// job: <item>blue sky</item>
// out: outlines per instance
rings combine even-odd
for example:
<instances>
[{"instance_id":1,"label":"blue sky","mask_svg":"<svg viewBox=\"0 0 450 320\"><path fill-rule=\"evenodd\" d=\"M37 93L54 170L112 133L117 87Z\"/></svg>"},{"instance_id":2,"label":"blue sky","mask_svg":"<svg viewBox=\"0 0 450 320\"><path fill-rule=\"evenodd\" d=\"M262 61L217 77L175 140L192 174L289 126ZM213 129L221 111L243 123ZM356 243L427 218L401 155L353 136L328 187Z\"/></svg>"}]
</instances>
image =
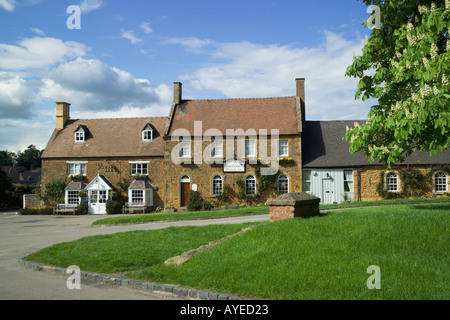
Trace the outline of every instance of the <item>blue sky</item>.
<instances>
[{"instance_id":1,"label":"blue sky","mask_svg":"<svg viewBox=\"0 0 450 320\"><path fill-rule=\"evenodd\" d=\"M291 96L295 94L295 77L306 77L306 112L308 120L365 119L371 103L354 100L355 80L344 76L346 67L352 63L352 52L360 53L362 39L371 31L363 28L362 23L366 20L367 8L362 1L352 0L226 0L131 0L0 0L0 150L19 151L31 144L44 148L55 125L55 101L71 102L71 118L95 118L167 116L171 105L173 81L183 82L183 97L193 99ZM66 8L76 4L81 10L80 29L68 29L67 20L71 17Z\"/></svg>"}]
</instances>

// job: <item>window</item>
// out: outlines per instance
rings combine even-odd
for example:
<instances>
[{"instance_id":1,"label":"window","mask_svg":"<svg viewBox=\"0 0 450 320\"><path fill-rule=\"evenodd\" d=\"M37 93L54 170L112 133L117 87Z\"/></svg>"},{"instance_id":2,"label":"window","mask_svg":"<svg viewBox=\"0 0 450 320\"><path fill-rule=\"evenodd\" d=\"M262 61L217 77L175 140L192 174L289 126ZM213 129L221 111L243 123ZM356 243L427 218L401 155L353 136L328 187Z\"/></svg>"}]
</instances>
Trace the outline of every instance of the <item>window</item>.
<instances>
[{"instance_id":1,"label":"window","mask_svg":"<svg viewBox=\"0 0 450 320\"><path fill-rule=\"evenodd\" d=\"M217 195L222 194L223 190L223 181L221 176L219 175L217 175L213 177L212 186L212 193L213 195Z\"/></svg>"},{"instance_id":2,"label":"window","mask_svg":"<svg viewBox=\"0 0 450 320\"><path fill-rule=\"evenodd\" d=\"M68 165L68 175L86 175L86 163L69 162Z\"/></svg>"},{"instance_id":3,"label":"window","mask_svg":"<svg viewBox=\"0 0 450 320\"><path fill-rule=\"evenodd\" d=\"M85 133L84 131L81 127L79 128L75 131L75 142L78 143L83 143L85 140Z\"/></svg>"},{"instance_id":4,"label":"window","mask_svg":"<svg viewBox=\"0 0 450 320\"><path fill-rule=\"evenodd\" d=\"M353 171L349 170L344 170L344 192L353 192Z\"/></svg>"},{"instance_id":5,"label":"window","mask_svg":"<svg viewBox=\"0 0 450 320\"><path fill-rule=\"evenodd\" d=\"M106 203L107 199L107 191L105 190L100 190L98 191L99 193L99 200L98 198L99 203L103 203L102 204Z\"/></svg>"},{"instance_id":6,"label":"window","mask_svg":"<svg viewBox=\"0 0 450 320\"><path fill-rule=\"evenodd\" d=\"M222 157L223 155L223 142L221 141L214 141L212 144L212 149L211 156L214 157Z\"/></svg>"},{"instance_id":7,"label":"window","mask_svg":"<svg viewBox=\"0 0 450 320\"><path fill-rule=\"evenodd\" d=\"M153 139L153 130L147 126L142 132L142 140L145 141L152 141Z\"/></svg>"},{"instance_id":8,"label":"window","mask_svg":"<svg viewBox=\"0 0 450 320\"><path fill-rule=\"evenodd\" d=\"M182 157L190 157L191 153L190 152L190 141L182 141L184 142L180 142L179 147L179 156Z\"/></svg>"},{"instance_id":9,"label":"window","mask_svg":"<svg viewBox=\"0 0 450 320\"><path fill-rule=\"evenodd\" d=\"M143 175L147 175L148 173L148 164L146 163L131 163L131 175L139 174Z\"/></svg>"},{"instance_id":10,"label":"window","mask_svg":"<svg viewBox=\"0 0 450 320\"><path fill-rule=\"evenodd\" d=\"M396 174L391 172L392 173L388 173L386 177L386 188L388 192L397 192L398 190L398 178Z\"/></svg>"},{"instance_id":11,"label":"window","mask_svg":"<svg viewBox=\"0 0 450 320\"><path fill-rule=\"evenodd\" d=\"M70 205L78 205L80 203L79 192L81 191L67 191L67 204Z\"/></svg>"},{"instance_id":12,"label":"window","mask_svg":"<svg viewBox=\"0 0 450 320\"><path fill-rule=\"evenodd\" d=\"M131 190L131 203L134 204L140 204L144 203L144 190Z\"/></svg>"},{"instance_id":13,"label":"window","mask_svg":"<svg viewBox=\"0 0 450 320\"><path fill-rule=\"evenodd\" d=\"M304 170L302 173L302 191L305 192L311 192L311 171L309 170Z\"/></svg>"},{"instance_id":14,"label":"window","mask_svg":"<svg viewBox=\"0 0 450 320\"><path fill-rule=\"evenodd\" d=\"M288 140L279 140L279 156L284 157L282 156L287 156L289 155Z\"/></svg>"},{"instance_id":15,"label":"window","mask_svg":"<svg viewBox=\"0 0 450 320\"><path fill-rule=\"evenodd\" d=\"M287 176L285 175L280 175L278 178L278 193L280 194L289 193L289 180Z\"/></svg>"},{"instance_id":16,"label":"window","mask_svg":"<svg viewBox=\"0 0 450 320\"><path fill-rule=\"evenodd\" d=\"M245 192L247 195L251 195L256 193L256 180L254 176L250 175L251 176L247 176L245 180Z\"/></svg>"},{"instance_id":17,"label":"window","mask_svg":"<svg viewBox=\"0 0 450 320\"><path fill-rule=\"evenodd\" d=\"M255 157L256 155L256 141L254 140L246 140L245 143L245 157Z\"/></svg>"},{"instance_id":18,"label":"window","mask_svg":"<svg viewBox=\"0 0 450 320\"><path fill-rule=\"evenodd\" d=\"M445 174L443 173L437 173L435 176L435 192L447 192L447 178Z\"/></svg>"}]
</instances>

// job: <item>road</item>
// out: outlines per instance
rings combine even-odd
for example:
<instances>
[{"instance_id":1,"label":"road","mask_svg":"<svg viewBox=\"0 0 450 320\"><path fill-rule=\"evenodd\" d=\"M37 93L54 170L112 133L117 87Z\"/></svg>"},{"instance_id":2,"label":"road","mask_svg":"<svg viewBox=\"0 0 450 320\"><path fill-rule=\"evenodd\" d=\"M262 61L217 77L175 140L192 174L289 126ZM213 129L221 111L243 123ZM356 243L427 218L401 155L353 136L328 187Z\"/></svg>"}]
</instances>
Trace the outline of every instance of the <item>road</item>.
<instances>
[{"instance_id":1,"label":"road","mask_svg":"<svg viewBox=\"0 0 450 320\"><path fill-rule=\"evenodd\" d=\"M155 294L147 291L108 284L82 280L80 290L69 290L66 285L67 277L62 275L28 269L18 264L18 259L44 248L57 243L72 241L87 236L98 235L137 230L148 230L164 228L172 226L197 226L214 224L241 223L268 220L268 215L245 216L229 218L167 222L163 222L105 227L92 227L93 222L105 216L22 216L12 212L0 213L0 300L168 300L174 300L174 298Z\"/></svg>"}]
</instances>

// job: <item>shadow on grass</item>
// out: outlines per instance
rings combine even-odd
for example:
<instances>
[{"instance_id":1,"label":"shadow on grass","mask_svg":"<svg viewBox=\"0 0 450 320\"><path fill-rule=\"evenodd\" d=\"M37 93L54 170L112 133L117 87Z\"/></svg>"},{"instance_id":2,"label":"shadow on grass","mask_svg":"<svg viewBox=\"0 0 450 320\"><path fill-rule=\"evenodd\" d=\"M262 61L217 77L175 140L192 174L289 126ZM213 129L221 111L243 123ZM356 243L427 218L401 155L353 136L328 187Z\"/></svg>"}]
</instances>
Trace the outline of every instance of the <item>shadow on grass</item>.
<instances>
[{"instance_id":1,"label":"shadow on grass","mask_svg":"<svg viewBox=\"0 0 450 320\"><path fill-rule=\"evenodd\" d=\"M446 204L432 206L432 207L425 205L417 204L419 205L414 205L413 208L417 210L428 210L432 209L433 210L446 211L450 213L450 206L449 204L445 205Z\"/></svg>"}]
</instances>

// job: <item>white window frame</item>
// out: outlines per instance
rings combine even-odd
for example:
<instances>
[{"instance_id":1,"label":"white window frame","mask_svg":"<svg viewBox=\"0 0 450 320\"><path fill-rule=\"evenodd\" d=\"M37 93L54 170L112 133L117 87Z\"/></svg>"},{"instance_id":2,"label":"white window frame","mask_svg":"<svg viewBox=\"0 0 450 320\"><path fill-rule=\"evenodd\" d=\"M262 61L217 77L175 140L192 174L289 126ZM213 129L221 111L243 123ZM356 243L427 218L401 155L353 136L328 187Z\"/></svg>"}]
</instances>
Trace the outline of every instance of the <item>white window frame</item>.
<instances>
[{"instance_id":1,"label":"white window frame","mask_svg":"<svg viewBox=\"0 0 450 320\"><path fill-rule=\"evenodd\" d=\"M191 142L189 141L181 141L179 144L179 157L182 158L190 158L191 156Z\"/></svg>"},{"instance_id":2,"label":"white window frame","mask_svg":"<svg viewBox=\"0 0 450 320\"><path fill-rule=\"evenodd\" d=\"M214 196L219 195L223 193L223 180L222 176L218 175L215 175L212 179L212 195Z\"/></svg>"},{"instance_id":3,"label":"white window frame","mask_svg":"<svg viewBox=\"0 0 450 320\"><path fill-rule=\"evenodd\" d=\"M81 200L80 196L79 198L79 192L80 194L81 190L67 190L66 193L66 205L71 206L77 206L80 204Z\"/></svg>"},{"instance_id":4,"label":"white window frame","mask_svg":"<svg viewBox=\"0 0 450 320\"><path fill-rule=\"evenodd\" d=\"M248 175L245 179L245 194L248 195L252 195L256 194L256 180L255 176L252 175Z\"/></svg>"},{"instance_id":5,"label":"white window frame","mask_svg":"<svg viewBox=\"0 0 450 320\"><path fill-rule=\"evenodd\" d=\"M131 196L130 201L132 205L141 205L145 204L145 190L130 190L131 192ZM136 200L141 200L139 201Z\"/></svg>"},{"instance_id":6,"label":"white window frame","mask_svg":"<svg viewBox=\"0 0 450 320\"><path fill-rule=\"evenodd\" d=\"M148 175L148 166L149 162L147 161L140 162L134 161L133 162L129 162L130 164L130 172L131 176L135 175L136 174L144 175Z\"/></svg>"},{"instance_id":7,"label":"white window frame","mask_svg":"<svg viewBox=\"0 0 450 320\"><path fill-rule=\"evenodd\" d=\"M434 175L434 187L435 193L444 193L448 191L448 179L446 174L442 172L439 172Z\"/></svg>"},{"instance_id":8,"label":"white window frame","mask_svg":"<svg viewBox=\"0 0 450 320\"><path fill-rule=\"evenodd\" d=\"M256 140L245 140L245 157L256 157Z\"/></svg>"},{"instance_id":9,"label":"white window frame","mask_svg":"<svg viewBox=\"0 0 450 320\"><path fill-rule=\"evenodd\" d=\"M278 193L280 194L289 193L289 177L286 175L283 174L279 176L277 180L278 189ZM284 182L285 184L285 185L283 184Z\"/></svg>"},{"instance_id":10,"label":"white window frame","mask_svg":"<svg viewBox=\"0 0 450 320\"><path fill-rule=\"evenodd\" d=\"M76 132L75 130L75 143L84 143L85 141L85 133L83 129L79 128Z\"/></svg>"},{"instance_id":11,"label":"white window frame","mask_svg":"<svg viewBox=\"0 0 450 320\"><path fill-rule=\"evenodd\" d=\"M287 140L279 140L278 143L278 156L282 157L289 156L289 141Z\"/></svg>"},{"instance_id":12,"label":"white window frame","mask_svg":"<svg viewBox=\"0 0 450 320\"><path fill-rule=\"evenodd\" d=\"M211 157L215 158L219 158L223 157L223 141L219 140L215 141L213 141L212 144L211 153Z\"/></svg>"},{"instance_id":13,"label":"white window frame","mask_svg":"<svg viewBox=\"0 0 450 320\"><path fill-rule=\"evenodd\" d=\"M399 181L398 176L397 174L393 172L389 172L386 176L386 190L389 192L398 192L399 190Z\"/></svg>"},{"instance_id":14,"label":"white window frame","mask_svg":"<svg viewBox=\"0 0 450 320\"><path fill-rule=\"evenodd\" d=\"M308 193L312 192L311 191L311 179L312 171L310 170L303 170L302 175L302 191ZM306 183L309 187L307 190L305 187Z\"/></svg>"},{"instance_id":15,"label":"white window frame","mask_svg":"<svg viewBox=\"0 0 450 320\"><path fill-rule=\"evenodd\" d=\"M86 174L87 162L76 162L68 161L67 164L68 176L73 175L81 175L86 176Z\"/></svg>"},{"instance_id":16,"label":"white window frame","mask_svg":"<svg viewBox=\"0 0 450 320\"><path fill-rule=\"evenodd\" d=\"M153 129L149 128L147 130L147 128L142 131L142 140L145 141L152 141L153 139Z\"/></svg>"}]
</instances>

